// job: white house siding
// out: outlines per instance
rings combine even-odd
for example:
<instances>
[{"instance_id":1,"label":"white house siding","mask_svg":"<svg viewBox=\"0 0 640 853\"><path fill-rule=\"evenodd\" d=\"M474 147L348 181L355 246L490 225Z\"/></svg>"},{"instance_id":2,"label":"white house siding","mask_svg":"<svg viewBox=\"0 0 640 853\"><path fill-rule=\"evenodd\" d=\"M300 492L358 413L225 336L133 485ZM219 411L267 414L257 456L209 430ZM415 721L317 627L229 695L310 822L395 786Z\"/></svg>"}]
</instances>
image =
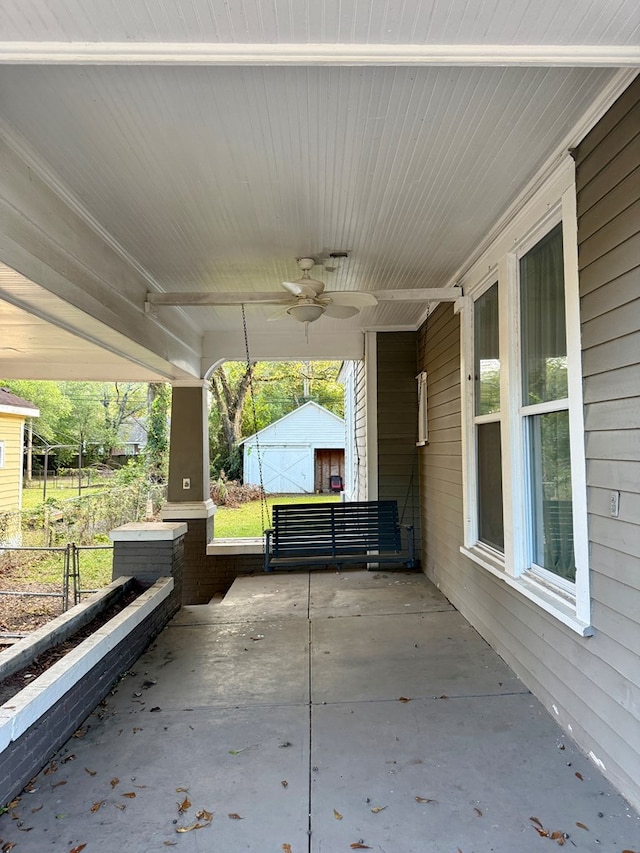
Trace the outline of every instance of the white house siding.
<instances>
[{"instance_id":1,"label":"white house siding","mask_svg":"<svg viewBox=\"0 0 640 853\"><path fill-rule=\"evenodd\" d=\"M344 488L346 501L367 500L367 488L366 477L367 446L366 379L365 360L344 362L341 379L345 388L345 477Z\"/></svg>"},{"instance_id":2,"label":"white house siding","mask_svg":"<svg viewBox=\"0 0 640 853\"><path fill-rule=\"evenodd\" d=\"M586 751L596 758L612 782L638 807L640 801L640 411L638 365L640 361L640 295L638 219L639 132L638 103L638 81L580 144L577 154L582 336L584 375L593 637L583 638L458 552L463 540L459 335L461 323L449 305L438 308L421 332L419 367L429 373L429 445L421 450L423 564L428 575L506 661ZM619 520L608 517L608 497L611 490L621 491Z\"/></svg>"}]
</instances>

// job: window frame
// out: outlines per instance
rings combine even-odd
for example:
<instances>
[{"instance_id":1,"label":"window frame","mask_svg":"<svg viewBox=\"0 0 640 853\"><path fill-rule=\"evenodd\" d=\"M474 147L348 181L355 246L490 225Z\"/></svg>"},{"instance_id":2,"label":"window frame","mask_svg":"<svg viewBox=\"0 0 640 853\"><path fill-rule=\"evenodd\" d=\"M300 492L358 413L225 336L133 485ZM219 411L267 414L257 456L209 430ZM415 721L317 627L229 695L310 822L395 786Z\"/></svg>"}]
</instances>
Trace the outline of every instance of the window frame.
<instances>
[{"instance_id":1,"label":"window frame","mask_svg":"<svg viewBox=\"0 0 640 853\"><path fill-rule=\"evenodd\" d=\"M569 157L505 226L500 235L465 276L462 282L465 295L462 301L461 350L462 407L464 435L463 448L464 554L582 636L591 635L586 488L579 307L575 175L573 163ZM567 349L568 398L525 407L522 402L521 337L520 324L520 259L560 222L562 226ZM575 584L532 564L530 509L531 484L529 480L526 428L528 416L548 410L565 410L569 413L573 523L576 576ZM478 540L477 464L475 446L476 425L484 416L475 416L474 395L474 302L498 281L498 312L499 318L502 473L504 531L504 555Z\"/></svg>"},{"instance_id":2,"label":"window frame","mask_svg":"<svg viewBox=\"0 0 640 853\"><path fill-rule=\"evenodd\" d=\"M0 469L3 469L5 466L6 450L5 441L0 439Z\"/></svg>"}]
</instances>

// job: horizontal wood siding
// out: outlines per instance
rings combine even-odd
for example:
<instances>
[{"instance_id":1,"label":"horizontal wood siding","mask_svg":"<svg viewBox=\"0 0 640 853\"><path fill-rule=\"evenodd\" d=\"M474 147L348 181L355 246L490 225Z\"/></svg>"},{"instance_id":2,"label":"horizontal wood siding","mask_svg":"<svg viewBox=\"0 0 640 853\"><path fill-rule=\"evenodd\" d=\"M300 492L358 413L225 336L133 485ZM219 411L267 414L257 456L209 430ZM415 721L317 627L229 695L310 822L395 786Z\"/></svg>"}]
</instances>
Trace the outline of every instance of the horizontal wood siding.
<instances>
[{"instance_id":1,"label":"horizontal wood siding","mask_svg":"<svg viewBox=\"0 0 640 853\"><path fill-rule=\"evenodd\" d=\"M22 449L21 442L24 419L6 414L0 414L0 442L4 443L4 464L0 471L0 512L14 512L20 510L20 493L22 458Z\"/></svg>"},{"instance_id":2,"label":"horizontal wood siding","mask_svg":"<svg viewBox=\"0 0 640 853\"><path fill-rule=\"evenodd\" d=\"M390 332L377 334L377 394L378 412L377 416L378 450L378 496L380 500L397 500L401 523L413 525L418 546L420 525L419 496L418 456L416 445L418 424L417 369L417 337L415 332Z\"/></svg>"},{"instance_id":3,"label":"horizontal wood siding","mask_svg":"<svg viewBox=\"0 0 640 853\"><path fill-rule=\"evenodd\" d=\"M439 306L419 333L419 369L429 372L429 445L420 451L422 501L423 561L426 571L449 599L500 654L557 719L636 807L640 806L640 386L640 219L636 208L640 167L640 82L638 78L577 149L580 278L584 379L593 637L583 639L459 552L463 539L463 517L460 432L459 320L450 306ZM610 491L620 491L620 518L609 517Z\"/></svg>"}]
</instances>

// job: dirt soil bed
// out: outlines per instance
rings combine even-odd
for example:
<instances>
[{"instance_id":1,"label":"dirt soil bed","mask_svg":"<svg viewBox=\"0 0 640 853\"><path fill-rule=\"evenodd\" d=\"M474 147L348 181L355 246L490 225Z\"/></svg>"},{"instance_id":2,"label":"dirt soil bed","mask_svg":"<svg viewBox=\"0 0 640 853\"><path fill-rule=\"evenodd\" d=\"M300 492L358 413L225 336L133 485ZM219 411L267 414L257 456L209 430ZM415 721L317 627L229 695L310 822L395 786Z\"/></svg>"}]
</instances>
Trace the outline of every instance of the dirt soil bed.
<instances>
[{"instance_id":1,"label":"dirt soil bed","mask_svg":"<svg viewBox=\"0 0 640 853\"><path fill-rule=\"evenodd\" d=\"M0 682L0 704L7 702L21 690L83 641L136 599L143 589L141 585L135 584L122 597L103 611L89 623L64 642L44 652L34 659L29 665L18 672Z\"/></svg>"}]
</instances>

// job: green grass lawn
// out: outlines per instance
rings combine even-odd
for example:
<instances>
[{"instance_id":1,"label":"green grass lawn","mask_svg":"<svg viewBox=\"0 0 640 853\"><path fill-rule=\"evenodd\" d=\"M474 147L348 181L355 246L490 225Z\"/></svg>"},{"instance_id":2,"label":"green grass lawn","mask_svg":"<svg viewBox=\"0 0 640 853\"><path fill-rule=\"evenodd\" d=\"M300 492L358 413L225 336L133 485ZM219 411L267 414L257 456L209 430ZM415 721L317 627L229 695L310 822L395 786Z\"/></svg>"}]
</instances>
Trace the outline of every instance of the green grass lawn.
<instances>
[{"instance_id":1,"label":"green grass lawn","mask_svg":"<svg viewBox=\"0 0 640 853\"><path fill-rule=\"evenodd\" d=\"M262 537L265 528L270 526L271 513L270 508L273 504L315 503L336 502L340 499L338 495L277 495L268 497L269 516L262 518L261 501L255 501L243 504L236 508L218 507L214 519L214 538Z\"/></svg>"}]
</instances>

